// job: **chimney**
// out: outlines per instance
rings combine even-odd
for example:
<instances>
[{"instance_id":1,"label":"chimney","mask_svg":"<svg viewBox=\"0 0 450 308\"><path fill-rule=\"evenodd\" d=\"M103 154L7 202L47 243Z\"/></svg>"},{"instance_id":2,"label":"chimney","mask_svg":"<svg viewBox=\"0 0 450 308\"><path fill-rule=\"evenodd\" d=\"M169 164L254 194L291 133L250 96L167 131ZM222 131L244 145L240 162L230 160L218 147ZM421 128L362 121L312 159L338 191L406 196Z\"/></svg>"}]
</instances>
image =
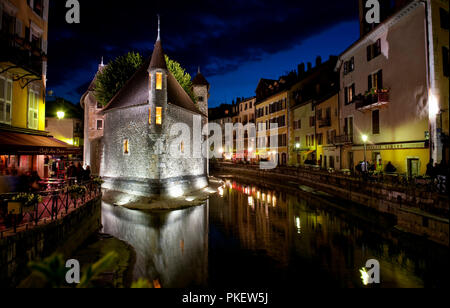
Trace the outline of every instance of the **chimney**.
<instances>
[{"instance_id":1,"label":"chimney","mask_svg":"<svg viewBox=\"0 0 450 308\"><path fill-rule=\"evenodd\" d=\"M298 76L302 76L305 72L305 65L306 64L302 63L298 65Z\"/></svg>"},{"instance_id":2,"label":"chimney","mask_svg":"<svg viewBox=\"0 0 450 308\"><path fill-rule=\"evenodd\" d=\"M320 66L322 64L322 60L321 56L318 56L316 59L316 67Z\"/></svg>"},{"instance_id":3,"label":"chimney","mask_svg":"<svg viewBox=\"0 0 450 308\"><path fill-rule=\"evenodd\" d=\"M312 68L312 64L313 63L309 62L307 64L307 71L310 71Z\"/></svg>"}]
</instances>

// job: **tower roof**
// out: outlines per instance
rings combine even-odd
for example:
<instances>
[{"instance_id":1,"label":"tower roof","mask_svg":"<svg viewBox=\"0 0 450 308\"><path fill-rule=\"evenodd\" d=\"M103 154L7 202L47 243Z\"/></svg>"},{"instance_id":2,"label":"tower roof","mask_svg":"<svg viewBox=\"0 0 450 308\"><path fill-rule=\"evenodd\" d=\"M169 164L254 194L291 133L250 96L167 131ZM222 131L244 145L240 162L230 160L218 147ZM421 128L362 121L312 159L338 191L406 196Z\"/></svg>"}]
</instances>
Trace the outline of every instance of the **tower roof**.
<instances>
[{"instance_id":1,"label":"tower roof","mask_svg":"<svg viewBox=\"0 0 450 308\"><path fill-rule=\"evenodd\" d=\"M106 112L112 109L121 108L126 108L148 104L149 83L149 74L146 68L150 65L148 59L135 74L130 79L124 86L112 99L109 103L102 111ZM198 109L187 93L184 90L173 75L168 71L167 82L167 95L168 103L186 109L195 113L203 115Z\"/></svg>"},{"instance_id":2,"label":"tower roof","mask_svg":"<svg viewBox=\"0 0 450 308\"><path fill-rule=\"evenodd\" d=\"M167 70L167 67L163 50L161 40L157 40L155 44L150 64L149 69L163 69Z\"/></svg>"},{"instance_id":3,"label":"tower roof","mask_svg":"<svg viewBox=\"0 0 450 308\"><path fill-rule=\"evenodd\" d=\"M154 46L154 48L149 68L150 70L155 69L163 69L167 70L167 67L161 41L160 21L160 17L158 14L158 34L156 42Z\"/></svg>"},{"instance_id":4,"label":"tower roof","mask_svg":"<svg viewBox=\"0 0 450 308\"><path fill-rule=\"evenodd\" d=\"M195 77L192 82L193 85L204 85L209 87L210 85L208 81L206 79L201 73L199 67L197 75Z\"/></svg>"}]
</instances>

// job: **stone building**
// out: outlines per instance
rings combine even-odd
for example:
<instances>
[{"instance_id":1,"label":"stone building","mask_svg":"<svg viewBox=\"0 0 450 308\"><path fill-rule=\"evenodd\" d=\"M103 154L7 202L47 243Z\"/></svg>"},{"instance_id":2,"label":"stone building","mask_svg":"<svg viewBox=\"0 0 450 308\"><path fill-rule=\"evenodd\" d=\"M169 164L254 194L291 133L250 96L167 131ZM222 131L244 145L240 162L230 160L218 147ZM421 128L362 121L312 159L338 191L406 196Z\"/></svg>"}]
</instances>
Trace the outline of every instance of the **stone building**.
<instances>
[{"instance_id":1,"label":"stone building","mask_svg":"<svg viewBox=\"0 0 450 308\"><path fill-rule=\"evenodd\" d=\"M201 128L207 121L208 116L203 112L208 110L209 85L201 75L194 79L193 91L197 96L201 96L202 100L195 104L167 68L159 32L152 57L138 70L102 111L105 118L103 143L103 155L100 174L105 181L104 188L139 196L152 197L179 197L191 191L201 189L207 186L207 161L202 154L202 138ZM189 144L179 140L170 133L174 124L181 124L190 129Z\"/></svg>"},{"instance_id":2,"label":"stone building","mask_svg":"<svg viewBox=\"0 0 450 308\"><path fill-rule=\"evenodd\" d=\"M99 175L100 173L100 165L102 152L101 141L103 136L104 120L104 115L100 112L103 107L96 99L94 95L95 89L95 83L98 75L105 67L102 60L97 72L87 91L82 97L80 102L81 106L84 110L84 166L90 166L92 174Z\"/></svg>"}]
</instances>

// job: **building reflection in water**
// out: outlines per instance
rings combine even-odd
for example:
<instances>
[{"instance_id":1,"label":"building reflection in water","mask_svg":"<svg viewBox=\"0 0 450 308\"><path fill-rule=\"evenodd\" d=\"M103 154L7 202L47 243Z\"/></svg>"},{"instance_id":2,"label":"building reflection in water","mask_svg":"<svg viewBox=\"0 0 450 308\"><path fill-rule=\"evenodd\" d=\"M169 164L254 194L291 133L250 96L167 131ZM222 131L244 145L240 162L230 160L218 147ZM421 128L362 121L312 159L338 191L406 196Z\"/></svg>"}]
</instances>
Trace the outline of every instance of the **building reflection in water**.
<instances>
[{"instance_id":1,"label":"building reflection in water","mask_svg":"<svg viewBox=\"0 0 450 308\"><path fill-rule=\"evenodd\" d=\"M447 285L441 269L446 267L445 262L448 258L448 249L424 241L422 248L413 240L393 232L393 225L371 223L373 213L368 214L369 219L357 213L353 216L341 210L311 200L307 201L295 192L289 193L275 190L269 186L262 188L227 180L219 194L210 198L210 224L222 233L221 239L229 238L231 242L239 241L239 248L232 252L238 254L244 251L262 253L276 262L274 266L277 277L267 277L267 283L276 285L319 286L364 287L360 271L368 259L377 259L381 264L382 287L417 287ZM249 269L249 273L257 273L258 269L251 270L258 262L253 260L239 270ZM211 260L215 256L210 253L210 263L219 264L225 260ZM273 272L265 264L259 271ZM233 267L227 267L225 271L232 275ZM373 216L374 221L383 219ZM212 237L211 247L215 245ZM227 255L226 258L239 257ZM225 254L227 248L222 248ZM219 253L215 258L221 258ZM242 272L235 274L246 275Z\"/></svg>"},{"instance_id":2,"label":"building reflection in water","mask_svg":"<svg viewBox=\"0 0 450 308\"><path fill-rule=\"evenodd\" d=\"M180 288L196 286L205 286L207 282L208 254L208 204L184 210L152 214L139 211L133 211L120 207L116 207L103 203L102 210L103 232L110 234L130 244L136 250L136 263L132 279L146 278L150 281L159 281L164 288Z\"/></svg>"}]
</instances>

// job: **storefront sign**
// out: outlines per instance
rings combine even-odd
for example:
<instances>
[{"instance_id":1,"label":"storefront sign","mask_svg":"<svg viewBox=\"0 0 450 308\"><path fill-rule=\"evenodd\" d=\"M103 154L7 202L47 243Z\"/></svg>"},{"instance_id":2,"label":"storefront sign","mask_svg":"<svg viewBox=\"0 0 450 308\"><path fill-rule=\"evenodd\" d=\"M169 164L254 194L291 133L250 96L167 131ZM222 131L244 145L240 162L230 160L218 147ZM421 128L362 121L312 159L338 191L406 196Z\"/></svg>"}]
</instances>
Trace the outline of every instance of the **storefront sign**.
<instances>
[{"instance_id":1,"label":"storefront sign","mask_svg":"<svg viewBox=\"0 0 450 308\"><path fill-rule=\"evenodd\" d=\"M368 151L381 150L394 150L411 149L426 148L426 143L424 142L419 142L417 143L405 143L395 144L375 145L367 145L367 149ZM364 146L356 146L358 147L353 147L352 150L364 150Z\"/></svg>"}]
</instances>

